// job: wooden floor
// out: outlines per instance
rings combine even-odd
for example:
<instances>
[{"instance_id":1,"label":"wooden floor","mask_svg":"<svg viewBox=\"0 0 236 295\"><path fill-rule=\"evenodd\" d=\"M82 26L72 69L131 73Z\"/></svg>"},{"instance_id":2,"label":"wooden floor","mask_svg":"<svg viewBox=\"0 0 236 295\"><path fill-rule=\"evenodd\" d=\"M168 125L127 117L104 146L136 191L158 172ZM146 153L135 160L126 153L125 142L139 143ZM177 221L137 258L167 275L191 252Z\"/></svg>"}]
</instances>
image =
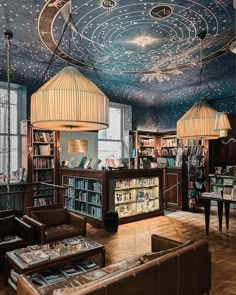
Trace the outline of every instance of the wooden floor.
<instances>
[{"instance_id":1,"label":"wooden floor","mask_svg":"<svg viewBox=\"0 0 236 295\"><path fill-rule=\"evenodd\" d=\"M179 211L163 216L148 219L137 222L121 225L119 227L118 232L114 234L108 233L101 229L96 229L88 224L88 237L105 245L106 251L106 263L109 264L137 254L150 251L150 236L154 233L181 241L185 241L191 239L205 239L204 213L192 213ZM230 222L230 230L226 232L224 222L222 235L220 236L218 230L218 221L214 207L211 214L209 243L212 254L212 286L211 295L231 295L236 294L236 209L231 209ZM3 285L3 274L1 270L0 275L0 295L15 295L15 292L9 287Z\"/></svg>"}]
</instances>

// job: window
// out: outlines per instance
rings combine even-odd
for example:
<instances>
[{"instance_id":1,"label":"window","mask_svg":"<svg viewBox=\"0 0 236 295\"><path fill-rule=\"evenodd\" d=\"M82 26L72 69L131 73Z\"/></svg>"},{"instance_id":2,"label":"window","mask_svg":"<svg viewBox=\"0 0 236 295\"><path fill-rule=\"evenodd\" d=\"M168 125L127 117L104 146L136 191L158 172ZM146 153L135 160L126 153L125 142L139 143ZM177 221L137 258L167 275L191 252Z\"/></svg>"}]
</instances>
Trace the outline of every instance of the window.
<instances>
[{"instance_id":1,"label":"window","mask_svg":"<svg viewBox=\"0 0 236 295\"><path fill-rule=\"evenodd\" d=\"M102 130L98 132L98 158L102 160L105 165L105 158L113 158L117 159L120 158L129 157L129 132L132 128L132 110L131 106L114 103L110 103L109 112L109 128Z\"/></svg>"},{"instance_id":2,"label":"window","mask_svg":"<svg viewBox=\"0 0 236 295\"><path fill-rule=\"evenodd\" d=\"M21 145L20 124L21 120L26 119L26 92L24 87L16 85L11 84L10 99L10 143L11 149L10 148L11 163L10 171L14 171L18 170L21 165ZM8 100L7 83L0 82L0 173L7 175L8 171Z\"/></svg>"}]
</instances>

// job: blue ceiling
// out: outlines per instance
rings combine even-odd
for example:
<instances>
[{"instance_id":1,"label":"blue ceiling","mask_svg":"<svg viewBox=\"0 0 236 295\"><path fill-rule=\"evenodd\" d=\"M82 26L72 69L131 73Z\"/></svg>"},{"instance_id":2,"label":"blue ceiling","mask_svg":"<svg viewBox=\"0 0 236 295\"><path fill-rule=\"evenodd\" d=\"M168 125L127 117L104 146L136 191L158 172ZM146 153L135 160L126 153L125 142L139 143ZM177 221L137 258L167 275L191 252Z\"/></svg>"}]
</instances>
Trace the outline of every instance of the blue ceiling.
<instances>
[{"instance_id":1,"label":"blue ceiling","mask_svg":"<svg viewBox=\"0 0 236 295\"><path fill-rule=\"evenodd\" d=\"M4 36L5 31L10 30L13 34L11 53L12 76L10 81L28 86L29 93L36 90L63 67L69 63L79 67L80 71L98 85L107 95L111 101L149 108L167 108L173 113L176 109L176 117L170 125L180 117L181 113L196 101L200 99L222 102L231 101L230 111L235 97L235 55L228 49L235 37L235 10L233 6L233 0L203 0L199 1L185 0L168 0L158 1L136 0L71 0L30 1L24 0L0 0L0 22L2 34L0 36L0 81L6 81L6 40ZM197 35L202 32L206 32L206 36L202 42L203 76L200 84L200 39ZM68 26L66 21L72 11Z\"/></svg>"}]
</instances>

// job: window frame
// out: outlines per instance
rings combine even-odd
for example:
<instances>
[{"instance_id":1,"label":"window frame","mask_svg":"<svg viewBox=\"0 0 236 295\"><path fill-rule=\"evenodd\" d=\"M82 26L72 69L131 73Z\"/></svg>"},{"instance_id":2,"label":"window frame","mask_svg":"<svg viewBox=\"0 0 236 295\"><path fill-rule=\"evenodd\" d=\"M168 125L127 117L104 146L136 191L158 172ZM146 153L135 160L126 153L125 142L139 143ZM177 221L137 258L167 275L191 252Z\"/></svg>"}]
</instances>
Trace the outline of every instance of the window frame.
<instances>
[{"instance_id":1,"label":"window frame","mask_svg":"<svg viewBox=\"0 0 236 295\"><path fill-rule=\"evenodd\" d=\"M99 138L99 133L98 136L98 147L100 141L103 142L107 142L109 145L109 142L120 142L121 144L121 158L123 158L125 156L124 153L125 135L124 137L124 111L126 106L127 108L127 105L111 102L109 104L109 109L112 108L120 109L121 111L121 117L120 121L121 135L120 139L103 139ZM98 149L98 155L99 153L99 147ZM103 158L102 160L104 160Z\"/></svg>"},{"instance_id":2,"label":"window frame","mask_svg":"<svg viewBox=\"0 0 236 295\"><path fill-rule=\"evenodd\" d=\"M16 126L16 133L10 133L10 137L16 137L17 143L17 167L16 165L17 170L21 167L22 161L22 146L21 142L22 138L21 133L21 122L22 120L26 120L27 116L27 104L26 87L21 85L13 84L11 82L10 87L10 91L15 91L17 96L16 101L17 99L16 106L17 115ZM0 82L0 89L6 91L7 91L9 85L5 82ZM6 129L6 132L0 132L0 136L8 136L8 133ZM3 171L3 166L0 166L0 173L7 173L7 171ZM0 102L0 107L1 109L2 105ZM8 150L7 149L6 155L8 154ZM13 159L11 157L11 164Z\"/></svg>"}]
</instances>

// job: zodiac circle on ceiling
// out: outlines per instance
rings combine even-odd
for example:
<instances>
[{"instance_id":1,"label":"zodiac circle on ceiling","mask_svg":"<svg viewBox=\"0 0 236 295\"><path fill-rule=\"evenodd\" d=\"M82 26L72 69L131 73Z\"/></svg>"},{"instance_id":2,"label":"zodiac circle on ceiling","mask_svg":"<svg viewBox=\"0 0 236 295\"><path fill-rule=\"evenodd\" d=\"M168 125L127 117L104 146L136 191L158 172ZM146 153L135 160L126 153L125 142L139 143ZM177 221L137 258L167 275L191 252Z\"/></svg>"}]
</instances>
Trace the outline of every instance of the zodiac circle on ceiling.
<instances>
[{"instance_id":1,"label":"zodiac circle on ceiling","mask_svg":"<svg viewBox=\"0 0 236 295\"><path fill-rule=\"evenodd\" d=\"M112 0L105 0L101 1L101 4L103 8L108 9L113 9L116 5L117 4L116 1Z\"/></svg>"},{"instance_id":2,"label":"zodiac circle on ceiling","mask_svg":"<svg viewBox=\"0 0 236 295\"><path fill-rule=\"evenodd\" d=\"M158 5L154 7L153 7L150 12L151 17L159 19L163 19L171 15L173 11L173 8L171 6L167 5Z\"/></svg>"}]
</instances>

